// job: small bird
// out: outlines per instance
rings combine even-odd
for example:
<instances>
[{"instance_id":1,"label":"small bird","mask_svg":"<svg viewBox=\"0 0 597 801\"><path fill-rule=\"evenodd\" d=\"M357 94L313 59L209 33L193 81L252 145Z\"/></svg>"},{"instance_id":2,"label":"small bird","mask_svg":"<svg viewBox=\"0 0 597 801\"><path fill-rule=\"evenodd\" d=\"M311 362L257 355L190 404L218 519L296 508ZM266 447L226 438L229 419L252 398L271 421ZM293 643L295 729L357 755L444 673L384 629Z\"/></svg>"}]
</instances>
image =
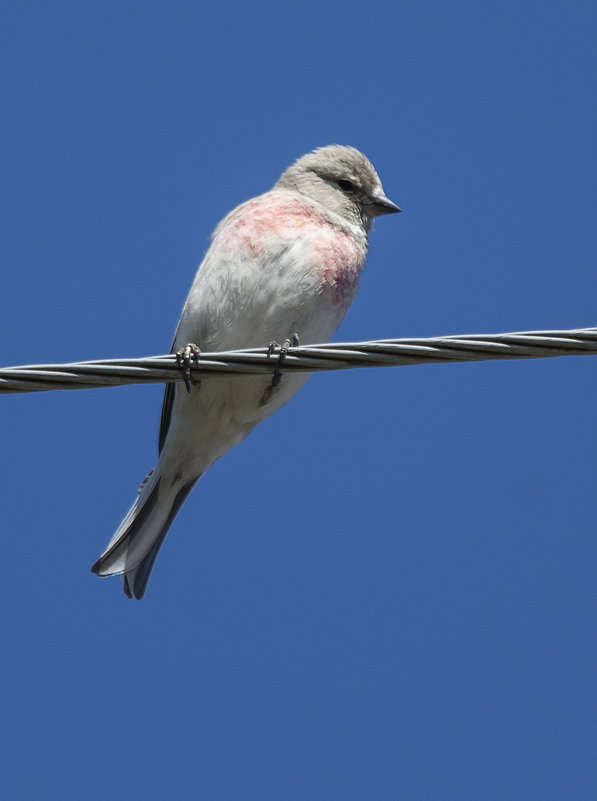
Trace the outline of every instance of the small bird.
<instances>
[{"instance_id":1,"label":"small bird","mask_svg":"<svg viewBox=\"0 0 597 801\"><path fill-rule=\"evenodd\" d=\"M298 159L283 174L271 190L236 207L217 225L209 248L193 282L175 334L171 352L177 352L186 363L185 389L179 382L166 385L161 417L158 463L143 482L136 498L105 551L91 569L98 576L122 575L124 592L130 598L143 598L154 562L171 523L196 482L216 460L242 441L256 425L283 406L309 378L304 374L279 375L220 378L190 384L189 361L200 349L207 352L266 346L271 343L308 344L328 341L342 321L356 295L374 217L401 211L385 194L380 179L368 158L354 147L334 145L322 147Z\"/></svg>"}]
</instances>

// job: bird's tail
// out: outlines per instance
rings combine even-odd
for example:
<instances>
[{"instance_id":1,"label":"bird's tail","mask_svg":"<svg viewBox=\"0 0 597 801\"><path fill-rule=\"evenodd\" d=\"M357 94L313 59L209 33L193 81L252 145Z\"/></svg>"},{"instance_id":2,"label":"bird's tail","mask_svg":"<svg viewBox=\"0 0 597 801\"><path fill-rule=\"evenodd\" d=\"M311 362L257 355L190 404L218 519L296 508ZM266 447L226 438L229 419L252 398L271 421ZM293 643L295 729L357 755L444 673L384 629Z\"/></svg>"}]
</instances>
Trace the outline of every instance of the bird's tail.
<instances>
[{"instance_id":1,"label":"bird's tail","mask_svg":"<svg viewBox=\"0 0 597 801\"><path fill-rule=\"evenodd\" d=\"M141 599L144 595L153 565L169 528L185 499L198 479L198 477L185 484L165 489L161 484L159 466L149 474L141 486L138 496L120 525L104 552L91 568L92 572L100 576L123 575L123 590L129 598Z\"/></svg>"}]
</instances>

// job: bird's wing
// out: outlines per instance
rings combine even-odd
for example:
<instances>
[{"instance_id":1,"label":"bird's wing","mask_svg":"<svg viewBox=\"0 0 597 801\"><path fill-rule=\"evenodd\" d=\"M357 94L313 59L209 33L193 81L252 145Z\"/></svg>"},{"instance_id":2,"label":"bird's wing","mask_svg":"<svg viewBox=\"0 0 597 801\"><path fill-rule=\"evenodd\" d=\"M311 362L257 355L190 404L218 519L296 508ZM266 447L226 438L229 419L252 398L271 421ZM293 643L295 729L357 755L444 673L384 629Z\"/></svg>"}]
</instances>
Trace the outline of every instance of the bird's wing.
<instances>
[{"instance_id":1,"label":"bird's wing","mask_svg":"<svg viewBox=\"0 0 597 801\"><path fill-rule=\"evenodd\" d=\"M170 424L176 389L176 383L166 383L161 413L159 434L158 443L158 454L161 454L167 435ZM175 353L178 330L178 326L170 349L171 354Z\"/></svg>"}]
</instances>

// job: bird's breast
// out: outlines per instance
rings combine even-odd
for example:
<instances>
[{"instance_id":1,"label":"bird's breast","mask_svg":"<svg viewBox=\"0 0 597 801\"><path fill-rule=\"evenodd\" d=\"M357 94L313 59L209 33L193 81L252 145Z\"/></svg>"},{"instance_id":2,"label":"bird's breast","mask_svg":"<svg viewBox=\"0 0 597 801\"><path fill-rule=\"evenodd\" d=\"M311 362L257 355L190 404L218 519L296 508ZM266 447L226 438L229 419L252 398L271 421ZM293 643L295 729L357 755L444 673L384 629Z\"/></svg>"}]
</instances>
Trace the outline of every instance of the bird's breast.
<instances>
[{"instance_id":1,"label":"bird's breast","mask_svg":"<svg viewBox=\"0 0 597 801\"><path fill-rule=\"evenodd\" d=\"M302 199L281 193L271 192L246 203L234 212L218 234L218 246L245 253L249 260L278 269L280 275L284 270L295 274L299 284L312 281L316 291L322 294L334 305L346 312L356 293L367 250L366 235L356 236L340 225L335 218Z\"/></svg>"}]
</instances>

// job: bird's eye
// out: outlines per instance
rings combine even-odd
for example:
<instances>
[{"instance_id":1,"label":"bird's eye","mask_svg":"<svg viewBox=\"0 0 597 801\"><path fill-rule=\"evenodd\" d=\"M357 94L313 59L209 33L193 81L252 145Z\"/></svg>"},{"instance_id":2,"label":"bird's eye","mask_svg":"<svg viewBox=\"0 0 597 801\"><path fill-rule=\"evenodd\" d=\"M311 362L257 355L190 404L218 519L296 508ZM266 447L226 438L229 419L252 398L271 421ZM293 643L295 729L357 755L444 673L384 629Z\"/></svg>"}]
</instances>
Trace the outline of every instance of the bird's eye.
<instances>
[{"instance_id":1,"label":"bird's eye","mask_svg":"<svg viewBox=\"0 0 597 801\"><path fill-rule=\"evenodd\" d=\"M337 184L342 191L349 193L354 193L357 189L356 185L349 180L341 179L337 181Z\"/></svg>"}]
</instances>

